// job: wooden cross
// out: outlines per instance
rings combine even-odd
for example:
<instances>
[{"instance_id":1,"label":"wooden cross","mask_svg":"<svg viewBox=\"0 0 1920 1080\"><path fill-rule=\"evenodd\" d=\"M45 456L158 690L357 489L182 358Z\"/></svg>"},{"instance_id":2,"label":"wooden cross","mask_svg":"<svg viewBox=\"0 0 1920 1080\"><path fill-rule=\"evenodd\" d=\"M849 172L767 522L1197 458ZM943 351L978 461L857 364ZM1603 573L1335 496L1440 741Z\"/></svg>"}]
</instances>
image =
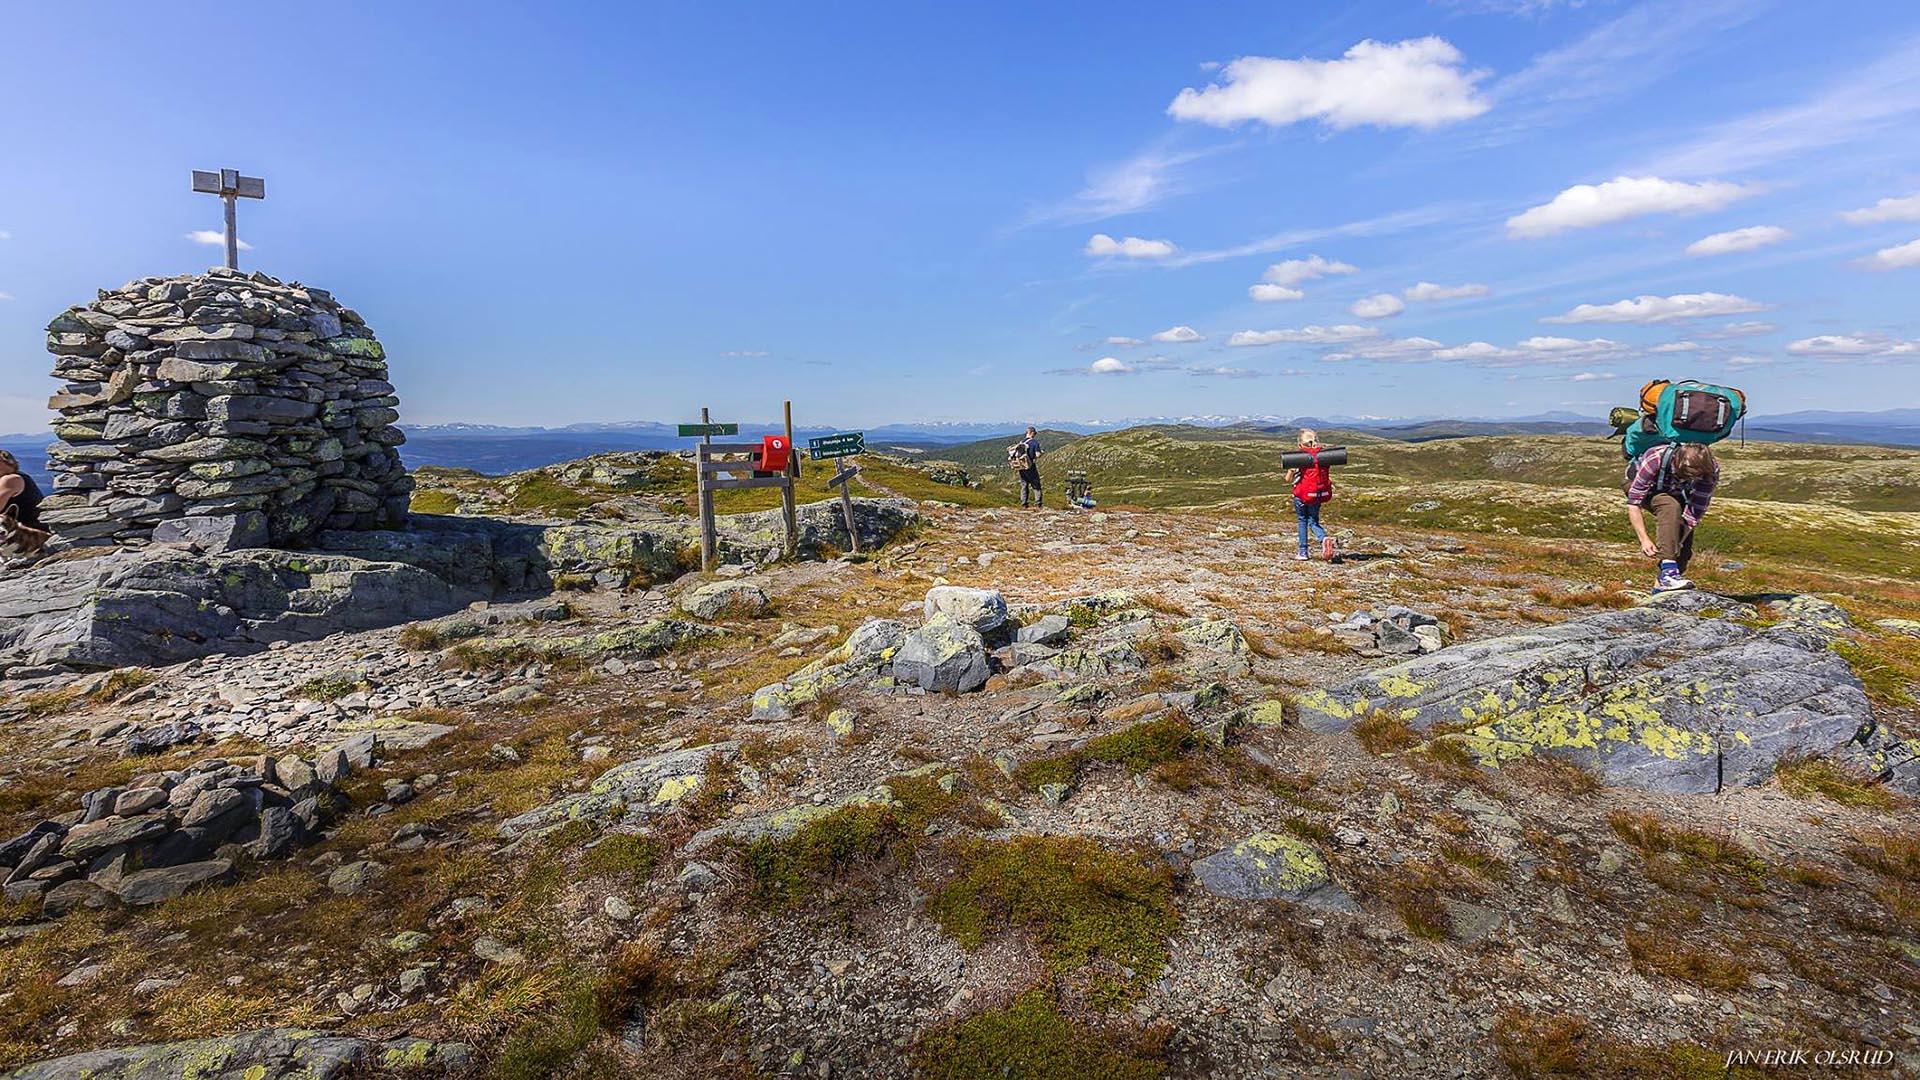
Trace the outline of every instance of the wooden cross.
<instances>
[{"instance_id":1,"label":"wooden cross","mask_svg":"<svg viewBox=\"0 0 1920 1080\"><path fill-rule=\"evenodd\" d=\"M226 267L237 270L238 245L236 219L236 198L264 199L264 179L243 176L235 169L222 169L217 171L192 170L192 188L194 192L220 195L224 203Z\"/></svg>"}]
</instances>

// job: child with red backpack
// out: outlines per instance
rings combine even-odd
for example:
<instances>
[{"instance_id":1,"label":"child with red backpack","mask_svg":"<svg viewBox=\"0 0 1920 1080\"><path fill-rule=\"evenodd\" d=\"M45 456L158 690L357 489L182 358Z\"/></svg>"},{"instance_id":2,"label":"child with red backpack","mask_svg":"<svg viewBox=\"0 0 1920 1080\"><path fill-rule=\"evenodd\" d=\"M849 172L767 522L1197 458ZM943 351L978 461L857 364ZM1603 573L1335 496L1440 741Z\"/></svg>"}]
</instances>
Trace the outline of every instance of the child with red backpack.
<instances>
[{"instance_id":1,"label":"child with red backpack","mask_svg":"<svg viewBox=\"0 0 1920 1080\"><path fill-rule=\"evenodd\" d=\"M1305 428L1299 433L1298 446L1300 451L1309 455L1313 463L1303 467L1289 470L1288 477L1292 484L1293 502L1298 528L1298 552L1294 559L1302 561L1310 558L1310 533L1320 539L1322 559L1330 561L1335 557L1334 541L1320 522L1321 507L1333 497L1330 467L1319 461L1321 446L1315 430Z\"/></svg>"}]
</instances>

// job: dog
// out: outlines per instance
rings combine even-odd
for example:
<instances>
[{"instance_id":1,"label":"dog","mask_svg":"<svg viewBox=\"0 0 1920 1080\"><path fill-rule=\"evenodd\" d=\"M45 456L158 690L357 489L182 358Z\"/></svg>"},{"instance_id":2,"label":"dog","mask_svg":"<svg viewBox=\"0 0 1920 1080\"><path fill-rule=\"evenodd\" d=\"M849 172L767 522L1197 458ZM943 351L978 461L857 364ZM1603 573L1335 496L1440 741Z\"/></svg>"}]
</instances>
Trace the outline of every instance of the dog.
<instances>
[{"instance_id":1,"label":"dog","mask_svg":"<svg viewBox=\"0 0 1920 1080\"><path fill-rule=\"evenodd\" d=\"M20 555L33 555L39 553L52 538L50 531L26 525L19 521L17 507L11 506L0 512L0 544L10 548Z\"/></svg>"}]
</instances>

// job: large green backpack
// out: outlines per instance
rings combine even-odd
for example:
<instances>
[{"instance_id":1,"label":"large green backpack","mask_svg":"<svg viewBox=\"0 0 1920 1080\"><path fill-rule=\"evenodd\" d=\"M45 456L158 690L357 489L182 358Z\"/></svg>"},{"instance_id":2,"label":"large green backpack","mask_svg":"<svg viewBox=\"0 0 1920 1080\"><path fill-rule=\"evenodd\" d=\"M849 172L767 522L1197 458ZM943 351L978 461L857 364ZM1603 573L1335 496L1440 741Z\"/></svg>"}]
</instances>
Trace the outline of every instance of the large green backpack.
<instances>
[{"instance_id":1,"label":"large green backpack","mask_svg":"<svg viewBox=\"0 0 1920 1080\"><path fill-rule=\"evenodd\" d=\"M1744 416L1746 401L1744 393L1737 389L1688 380L1673 382L1654 380L1642 388L1639 414L1627 417L1616 433L1622 436L1623 455L1631 462L1655 446L1673 443L1711 444L1729 436Z\"/></svg>"}]
</instances>

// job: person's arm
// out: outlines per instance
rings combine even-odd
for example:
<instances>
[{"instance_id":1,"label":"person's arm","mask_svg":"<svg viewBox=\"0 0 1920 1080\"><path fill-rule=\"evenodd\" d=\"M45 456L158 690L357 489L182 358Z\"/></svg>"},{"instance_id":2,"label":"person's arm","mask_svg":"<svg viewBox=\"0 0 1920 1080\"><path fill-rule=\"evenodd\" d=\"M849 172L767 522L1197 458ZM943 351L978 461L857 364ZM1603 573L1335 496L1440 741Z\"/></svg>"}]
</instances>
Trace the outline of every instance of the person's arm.
<instances>
[{"instance_id":1,"label":"person's arm","mask_svg":"<svg viewBox=\"0 0 1920 1080\"><path fill-rule=\"evenodd\" d=\"M24 477L17 473L0 477L0 512L3 512L13 499L23 492L25 487Z\"/></svg>"},{"instance_id":2,"label":"person's arm","mask_svg":"<svg viewBox=\"0 0 1920 1080\"><path fill-rule=\"evenodd\" d=\"M1689 529L1697 528L1699 522L1709 508L1717 487L1719 472L1717 463L1712 473L1696 482L1691 489L1687 507L1683 513L1683 521Z\"/></svg>"},{"instance_id":3,"label":"person's arm","mask_svg":"<svg viewBox=\"0 0 1920 1080\"><path fill-rule=\"evenodd\" d=\"M1658 555L1658 546L1648 533L1642 507L1636 504L1629 504L1627 510L1628 518L1637 536L1643 554L1650 558Z\"/></svg>"}]
</instances>

